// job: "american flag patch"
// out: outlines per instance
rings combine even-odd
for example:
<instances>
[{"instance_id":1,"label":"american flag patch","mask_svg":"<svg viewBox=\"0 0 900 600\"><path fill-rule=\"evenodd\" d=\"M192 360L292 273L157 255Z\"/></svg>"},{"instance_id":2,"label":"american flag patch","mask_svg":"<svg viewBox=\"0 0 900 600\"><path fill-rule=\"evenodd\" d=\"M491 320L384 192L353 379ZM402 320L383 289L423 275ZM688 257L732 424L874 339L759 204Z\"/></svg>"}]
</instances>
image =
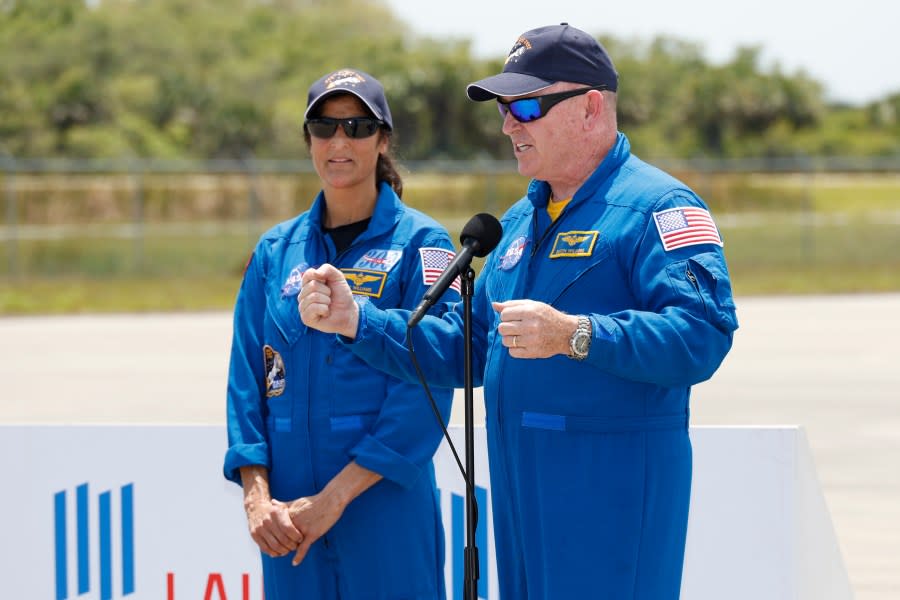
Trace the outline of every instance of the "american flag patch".
<instances>
[{"instance_id":1,"label":"american flag patch","mask_svg":"<svg viewBox=\"0 0 900 600\"><path fill-rule=\"evenodd\" d=\"M667 251L698 244L715 244L723 247L723 243L710 213L705 209L694 207L680 207L652 213L665 250Z\"/></svg>"},{"instance_id":2,"label":"american flag patch","mask_svg":"<svg viewBox=\"0 0 900 600\"><path fill-rule=\"evenodd\" d=\"M419 251L422 263L423 283L429 286L436 282L445 269L447 268L455 256L454 252L440 248L430 247L421 247ZM459 277L456 277L450 287L459 293L461 284Z\"/></svg>"}]
</instances>

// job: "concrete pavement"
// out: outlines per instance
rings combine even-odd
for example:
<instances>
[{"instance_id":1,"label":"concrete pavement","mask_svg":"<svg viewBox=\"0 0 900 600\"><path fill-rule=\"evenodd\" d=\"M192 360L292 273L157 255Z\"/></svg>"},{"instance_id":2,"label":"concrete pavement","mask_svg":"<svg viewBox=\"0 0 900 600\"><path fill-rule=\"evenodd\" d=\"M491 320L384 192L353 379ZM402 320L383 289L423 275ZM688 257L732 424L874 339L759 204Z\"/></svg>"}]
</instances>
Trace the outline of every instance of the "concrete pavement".
<instances>
[{"instance_id":1,"label":"concrete pavement","mask_svg":"<svg viewBox=\"0 0 900 600\"><path fill-rule=\"evenodd\" d=\"M713 379L694 388L691 422L698 425L754 425L799 424L805 428L857 600L886 600L900 597L900 299L900 293L886 295L738 298L740 326L733 350ZM223 402L231 326L230 314L214 313L45 317L0 317L0 423L224 423ZM483 422L480 390L476 390L476 420ZM452 421L462 421L462 402L455 403Z\"/></svg>"}]
</instances>

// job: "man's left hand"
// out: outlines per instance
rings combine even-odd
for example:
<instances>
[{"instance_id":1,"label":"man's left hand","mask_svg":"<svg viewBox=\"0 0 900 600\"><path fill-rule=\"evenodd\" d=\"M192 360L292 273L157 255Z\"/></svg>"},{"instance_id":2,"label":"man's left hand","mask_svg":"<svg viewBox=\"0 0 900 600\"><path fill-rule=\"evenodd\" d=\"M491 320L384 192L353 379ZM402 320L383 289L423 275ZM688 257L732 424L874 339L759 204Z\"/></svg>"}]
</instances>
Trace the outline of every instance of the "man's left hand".
<instances>
[{"instance_id":1,"label":"man's left hand","mask_svg":"<svg viewBox=\"0 0 900 600\"><path fill-rule=\"evenodd\" d=\"M300 564L305 557L311 545L331 529L343 513L343 508L327 494L319 494L297 499L287 505L287 511L294 526L303 533L303 539L298 545L292 562L294 566Z\"/></svg>"},{"instance_id":2,"label":"man's left hand","mask_svg":"<svg viewBox=\"0 0 900 600\"><path fill-rule=\"evenodd\" d=\"M578 316L565 314L545 303L522 299L503 302L493 302L492 306L499 314L501 321L498 327L498 332L502 337L503 343L509 350L511 356L517 358L546 358L559 354L568 355L570 350L569 341L578 324Z\"/></svg>"}]
</instances>

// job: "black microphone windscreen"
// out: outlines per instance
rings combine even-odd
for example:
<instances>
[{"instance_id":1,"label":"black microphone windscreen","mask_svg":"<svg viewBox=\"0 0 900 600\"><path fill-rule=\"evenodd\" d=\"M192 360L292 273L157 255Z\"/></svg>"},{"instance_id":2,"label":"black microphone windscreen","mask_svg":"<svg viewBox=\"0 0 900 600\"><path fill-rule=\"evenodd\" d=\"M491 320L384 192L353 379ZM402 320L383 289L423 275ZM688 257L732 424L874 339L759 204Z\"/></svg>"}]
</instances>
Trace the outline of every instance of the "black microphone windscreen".
<instances>
[{"instance_id":1,"label":"black microphone windscreen","mask_svg":"<svg viewBox=\"0 0 900 600\"><path fill-rule=\"evenodd\" d=\"M502 236L502 227L499 221L492 215L488 213L479 213L471 218L463 228L460 237L461 243L465 245L467 240L473 240L479 243L473 254L477 257L483 257L490 253L498 244Z\"/></svg>"}]
</instances>

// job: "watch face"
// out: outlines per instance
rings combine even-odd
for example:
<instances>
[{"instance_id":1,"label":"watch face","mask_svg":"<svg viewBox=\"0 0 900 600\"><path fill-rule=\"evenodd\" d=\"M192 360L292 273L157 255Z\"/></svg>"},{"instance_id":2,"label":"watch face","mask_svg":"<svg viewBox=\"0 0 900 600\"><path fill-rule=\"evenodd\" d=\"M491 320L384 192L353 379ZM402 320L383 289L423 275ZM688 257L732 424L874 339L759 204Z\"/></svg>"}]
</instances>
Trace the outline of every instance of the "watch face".
<instances>
[{"instance_id":1,"label":"watch face","mask_svg":"<svg viewBox=\"0 0 900 600\"><path fill-rule=\"evenodd\" d=\"M575 353L579 355L583 355L587 354L589 347L590 339L591 339L589 334L579 334L575 339L573 344Z\"/></svg>"},{"instance_id":2,"label":"watch face","mask_svg":"<svg viewBox=\"0 0 900 600\"><path fill-rule=\"evenodd\" d=\"M587 357L592 339L590 322L585 316L579 317L578 327L570 339L570 358L581 360Z\"/></svg>"}]
</instances>

